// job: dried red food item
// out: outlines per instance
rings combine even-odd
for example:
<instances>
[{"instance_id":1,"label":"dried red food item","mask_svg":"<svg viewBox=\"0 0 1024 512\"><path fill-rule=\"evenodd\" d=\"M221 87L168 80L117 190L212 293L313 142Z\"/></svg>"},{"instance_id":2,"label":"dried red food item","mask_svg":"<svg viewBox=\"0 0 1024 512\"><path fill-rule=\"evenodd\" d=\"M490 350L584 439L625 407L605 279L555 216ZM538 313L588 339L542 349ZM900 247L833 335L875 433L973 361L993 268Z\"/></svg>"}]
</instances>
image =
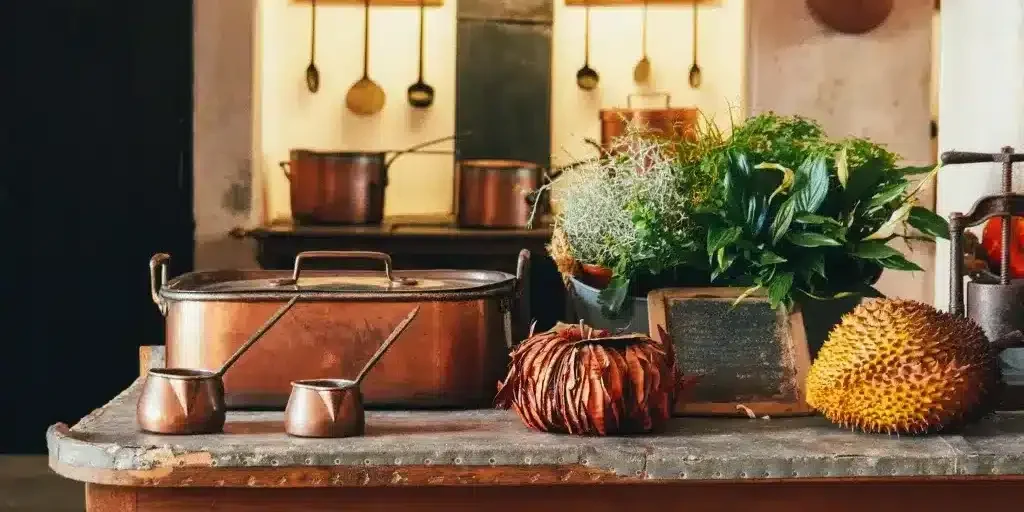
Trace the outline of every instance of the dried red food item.
<instances>
[{"instance_id":1,"label":"dried red food item","mask_svg":"<svg viewBox=\"0 0 1024 512\"><path fill-rule=\"evenodd\" d=\"M559 323L548 331L531 335L512 351L509 371L504 383L499 382L495 403L499 408L513 408L527 427L540 431L586 435L645 433L660 430L671 416L673 407L683 390L696 381L696 377L683 375L677 367L670 338L659 326L662 343L637 333L612 336L607 330L594 329L586 325Z\"/></svg>"}]
</instances>

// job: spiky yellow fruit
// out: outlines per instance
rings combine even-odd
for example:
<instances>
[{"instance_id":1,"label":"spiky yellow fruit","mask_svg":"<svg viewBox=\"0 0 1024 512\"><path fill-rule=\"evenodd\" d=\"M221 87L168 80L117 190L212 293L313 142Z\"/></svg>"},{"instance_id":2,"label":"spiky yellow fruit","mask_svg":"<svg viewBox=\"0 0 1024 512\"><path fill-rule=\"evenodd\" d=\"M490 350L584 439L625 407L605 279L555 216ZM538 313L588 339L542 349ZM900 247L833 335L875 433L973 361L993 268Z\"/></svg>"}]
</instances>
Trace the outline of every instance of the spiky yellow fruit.
<instances>
[{"instance_id":1,"label":"spiky yellow fruit","mask_svg":"<svg viewBox=\"0 0 1024 512\"><path fill-rule=\"evenodd\" d=\"M846 315L831 332L812 365L806 381L806 402L833 422L848 428L858 428L868 432L909 433L913 434L934 432L968 419L985 407L988 399L1001 383L997 357L981 328L971 320L940 311L927 304L905 300L881 299L864 302Z\"/></svg>"}]
</instances>

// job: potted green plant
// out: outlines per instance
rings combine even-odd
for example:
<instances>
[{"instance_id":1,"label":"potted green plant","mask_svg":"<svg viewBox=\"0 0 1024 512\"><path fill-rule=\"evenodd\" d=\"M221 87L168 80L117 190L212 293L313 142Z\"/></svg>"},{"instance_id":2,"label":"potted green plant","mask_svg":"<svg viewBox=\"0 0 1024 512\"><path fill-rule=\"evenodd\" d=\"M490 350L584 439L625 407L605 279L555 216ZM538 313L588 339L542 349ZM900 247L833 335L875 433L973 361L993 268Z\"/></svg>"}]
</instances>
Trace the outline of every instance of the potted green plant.
<instances>
[{"instance_id":1,"label":"potted green plant","mask_svg":"<svg viewBox=\"0 0 1024 512\"><path fill-rule=\"evenodd\" d=\"M550 250L584 310L585 321L605 328L646 327L646 292L658 288L688 286L737 286L737 302L755 292L767 294L773 307L838 307L832 315L812 315L821 325L807 327L821 338L836 319L864 296L879 295L873 287L884 269L920 270L888 243L896 238L932 239L949 235L945 220L915 203L914 194L930 175L915 185L912 176L936 172L938 167L900 167L898 155L863 137L831 141L817 123L807 118L764 113L734 126L727 138L710 121L697 127L694 139L666 139L633 129L617 141L613 155L583 166L560 178L551 198L561 206ZM908 224L920 232L908 235L901 229Z\"/></svg>"},{"instance_id":2,"label":"potted green plant","mask_svg":"<svg viewBox=\"0 0 1024 512\"><path fill-rule=\"evenodd\" d=\"M682 141L659 136L631 124L623 136L617 138L606 157L580 163L550 186L553 201L561 208L554 222L554 235L549 249L565 278L580 317L597 328L627 328L643 332L647 330L646 295L650 290L665 286L707 283L709 270L705 256L703 227L696 223L693 214L710 204L717 181L717 168L689 165ZM710 131L702 140L709 143L716 133Z\"/></svg>"}]
</instances>

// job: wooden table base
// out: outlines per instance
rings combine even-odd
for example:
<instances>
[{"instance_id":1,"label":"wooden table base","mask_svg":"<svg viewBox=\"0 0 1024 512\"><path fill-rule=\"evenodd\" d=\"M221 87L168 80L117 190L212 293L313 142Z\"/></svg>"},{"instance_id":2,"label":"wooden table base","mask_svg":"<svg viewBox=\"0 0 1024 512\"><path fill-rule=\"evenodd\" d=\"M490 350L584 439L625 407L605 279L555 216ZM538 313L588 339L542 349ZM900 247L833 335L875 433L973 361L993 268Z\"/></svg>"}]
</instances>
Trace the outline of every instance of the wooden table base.
<instances>
[{"instance_id":1,"label":"wooden table base","mask_svg":"<svg viewBox=\"0 0 1024 512\"><path fill-rule=\"evenodd\" d=\"M559 511L616 512L652 510L792 512L797 511L859 512L977 510L999 507L1009 510L1015 509L1024 495L1024 480L986 480L918 479L914 480L853 480L801 482L786 481L673 483L669 484L631 484L477 487L301 488L163 488L117 487L88 484L86 488L87 512L284 511L318 512L323 511L479 511L485 505L487 512Z\"/></svg>"}]
</instances>

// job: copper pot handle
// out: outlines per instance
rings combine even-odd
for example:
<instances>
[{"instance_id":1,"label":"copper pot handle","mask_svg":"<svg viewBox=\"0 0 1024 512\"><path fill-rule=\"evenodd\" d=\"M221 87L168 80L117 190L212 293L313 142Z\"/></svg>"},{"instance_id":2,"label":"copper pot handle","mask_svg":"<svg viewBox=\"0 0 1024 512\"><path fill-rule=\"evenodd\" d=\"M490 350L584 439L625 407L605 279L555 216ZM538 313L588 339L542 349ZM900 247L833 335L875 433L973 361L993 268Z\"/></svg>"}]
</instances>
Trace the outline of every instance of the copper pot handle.
<instances>
[{"instance_id":1,"label":"copper pot handle","mask_svg":"<svg viewBox=\"0 0 1024 512\"><path fill-rule=\"evenodd\" d=\"M293 274L291 280L293 284L297 284L300 275L302 260L330 258L347 259L376 259L384 262L384 268L385 276L391 283L403 285L411 285L416 283L416 280L407 278L395 278L392 271L392 261L390 256L386 253L370 251L308 251L300 252L296 257L294 261Z\"/></svg>"},{"instance_id":2,"label":"copper pot handle","mask_svg":"<svg viewBox=\"0 0 1024 512\"><path fill-rule=\"evenodd\" d=\"M280 161L279 166L283 172L286 177L290 180L291 176L290 175L290 162L288 161Z\"/></svg>"},{"instance_id":3,"label":"copper pot handle","mask_svg":"<svg viewBox=\"0 0 1024 512\"><path fill-rule=\"evenodd\" d=\"M168 307L166 302L159 294L159 290L166 284L168 272L167 267L167 263L170 259L169 255L165 253L157 253L152 256L149 265L150 274L151 296L154 303L162 315L166 316ZM159 283L158 285L157 269L160 271Z\"/></svg>"},{"instance_id":4,"label":"copper pot handle","mask_svg":"<svg viewBox=\"0 0 1024 512\"><path fill-rule=\"evenodd\" d=\"M660 96L665 98L666 103L665 108L670 108L670 94L663 92L654 92L652 93L636 93L627 95L627 108L632 108L631 101L633 97L651 97Z\"/></svg>"}]
</instances>

